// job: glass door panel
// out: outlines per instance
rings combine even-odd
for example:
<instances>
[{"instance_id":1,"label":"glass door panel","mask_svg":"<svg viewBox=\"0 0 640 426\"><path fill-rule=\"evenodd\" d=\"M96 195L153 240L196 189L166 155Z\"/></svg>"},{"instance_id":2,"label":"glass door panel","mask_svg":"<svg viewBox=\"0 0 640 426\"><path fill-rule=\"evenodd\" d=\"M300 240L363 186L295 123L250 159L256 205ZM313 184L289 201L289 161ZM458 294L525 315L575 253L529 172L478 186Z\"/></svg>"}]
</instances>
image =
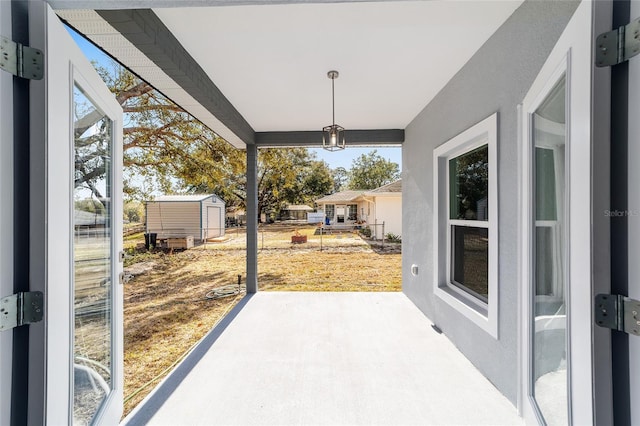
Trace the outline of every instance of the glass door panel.
<instances>
[{"instance_id":1,"label":"glass door panel","mask_svg":"<svg viewBox=\"0 0 640 426\"><path fill-rule=\"evenodd\" d=\"M569 424L567 358L567 347L566 270L566 256L565 247L566 233L565 204L565 158L566 128L565 121L566 93L565 76L561 81L554 87L532 116L533 132L533 180L534 184L532 248L533 258L533 276L531 318L532 341L530 341L532 366L532 395L541 416L548 425Z\"/></svg>"},{"instance_id":2,"label":"glass door panel","mask_svg":"<svg viewBox=\"0 0 640 426\"><path fill-rule=\"evenodd\" d=\"M112 306L113 288L117 281L112 266L113 239L112 226L112 171L113 123L95 104L76 83L73 88L74 188L73 193L74 208L73 221L73 287L74 309L73 362L73 423L81 425L90 424L111 391L113 374L112 370L113 346Z\"/></svg>"}]
</instances>

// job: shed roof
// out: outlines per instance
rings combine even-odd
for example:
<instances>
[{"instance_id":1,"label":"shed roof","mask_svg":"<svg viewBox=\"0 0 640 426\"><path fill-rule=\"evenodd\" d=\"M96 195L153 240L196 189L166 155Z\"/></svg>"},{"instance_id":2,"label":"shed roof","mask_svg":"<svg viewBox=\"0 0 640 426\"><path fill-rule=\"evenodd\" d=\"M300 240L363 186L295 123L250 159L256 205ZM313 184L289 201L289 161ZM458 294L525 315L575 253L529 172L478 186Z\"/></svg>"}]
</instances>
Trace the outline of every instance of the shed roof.
<instances>
[{"instance_id":1,"label":"shed roof","mask_svg":"<svg viewBox=\"0 0 640 426\"><path fill-rule=\"evenodd\" d=\"M355 201L358 197L362 196L365 192L364 190L347 190L325 196L317 200L316 199L316 203L322 203L324 204L329 203L348 202Z\"/></svg>"},{"instance_id":2,"label":"shed roof","mask_svg":"<svg viewBox=\"0 0 640 426\"><path fill-rule=\"evenodd\" d=\"M218 197L214 194L194 194L192 195L164 195L156 197L153 201L160 202L195 202L202 201L208 198L213 197Z\"/></svg>"}]
</instances>

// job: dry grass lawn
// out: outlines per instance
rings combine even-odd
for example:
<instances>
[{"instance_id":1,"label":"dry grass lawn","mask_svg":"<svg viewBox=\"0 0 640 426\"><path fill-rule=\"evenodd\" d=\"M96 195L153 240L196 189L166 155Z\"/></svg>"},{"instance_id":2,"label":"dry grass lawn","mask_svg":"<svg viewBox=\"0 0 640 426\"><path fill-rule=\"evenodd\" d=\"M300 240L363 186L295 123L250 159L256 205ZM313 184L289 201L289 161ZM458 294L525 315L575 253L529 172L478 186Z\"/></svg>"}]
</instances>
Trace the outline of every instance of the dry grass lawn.
<instances>
[{"instance_id":1,"label":"dry grass lawn","mask_svg":"<svg viewBox=\"0 0 640 426\"><path fill-rule=\"evenodd\" d=\"M173 367L241 298L242 294L215 300L207 298L207 293L218 287L236 284L240 274L244 285L246 238L241 231L232 231L228 240L169 254L161 252L136 254L126 261L126 271L134 276L125 286L124 316L125 324L125 414L131 411ZM259 240L259 284L261 290L274 291L399 291L401 287L401 256L399 243L373 247L355 234L322 235L322 242L313 227L292 228L272 226L261 230ZM290 236L297 232L308 236L308 243L291 245ZM134 245L140 241L139 237L126 238L125 247Z\"/></svg>"}]
</instances>

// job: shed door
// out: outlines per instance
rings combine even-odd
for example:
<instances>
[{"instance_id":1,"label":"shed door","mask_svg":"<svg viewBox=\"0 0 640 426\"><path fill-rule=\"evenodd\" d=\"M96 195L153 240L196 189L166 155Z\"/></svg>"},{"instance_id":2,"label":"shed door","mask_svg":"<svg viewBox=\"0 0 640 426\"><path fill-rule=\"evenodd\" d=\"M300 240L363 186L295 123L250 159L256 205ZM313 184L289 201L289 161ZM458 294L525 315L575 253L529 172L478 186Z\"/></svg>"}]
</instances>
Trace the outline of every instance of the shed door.
<instances>
[{"instance_id":1,"label":"shed door","mask_svg":"<svg viewBox=\"0 0 640 426\"><path fill-rule=\"evenodd\" d=\"M523 101L521 153L522 186L521 223L522 343L522 410L527 423L553 425L576 424L593 424L592 389L591 304L591 253L590 248L591 168L591 27L592 3L582 1Z\"/></svg>"},{"instance_id":2,"label":"shed door","mask_svg":"<svg viewBox=\"0 0 640 426\"><path fill-rule=\"evenodd\" d=\"M221 208L216 206L207 206L207 233L206 238L213 238L218 237L222 235L221 222Z\"/></svg>"},{"instance_id":3,"label":"shed door","mask_svg":"<svg viewBox=\"0 0 640 426\"><path fill-rule=\"evenodd\" d=\"M37 2L43 9L47 40L45 82L47 80L46 203L48 227L43 240L46 245L47 260L46 269L46 369L45 412L47 424L118 424L122 413L123 367L122 286L119 279L122 268L118 255L122 248L122 110L90 63L83 55L52 10L44 3Z\"/></svg>"}]
</instances>

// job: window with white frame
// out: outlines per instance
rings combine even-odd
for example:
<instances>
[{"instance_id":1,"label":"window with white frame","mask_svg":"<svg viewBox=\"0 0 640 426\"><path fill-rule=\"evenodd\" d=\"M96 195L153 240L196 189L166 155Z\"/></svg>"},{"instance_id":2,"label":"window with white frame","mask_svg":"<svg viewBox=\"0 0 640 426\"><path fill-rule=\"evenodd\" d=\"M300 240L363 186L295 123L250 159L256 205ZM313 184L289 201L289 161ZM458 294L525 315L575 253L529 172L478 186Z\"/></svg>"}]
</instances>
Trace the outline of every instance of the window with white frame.
<instances>
[{"instance_id":1,"label":"window with white frame","mask_svg":"<svg viewBox=\"0 0 640 426\"><path fill-rule=\"evenodd\" d=\"M335 205L331 204L330 204L326 204L324 207L325 217L332 221L333 219L334 221Z\"/></svg>"},{"instance_id":2,"label":"window with white frame","mask_svg":"<svg viewBox=\"0 0 640 426\"><path fill-rule=\"evenodd\" d=\"M348 205L348 220L356 221L357 219L357 204L352 204Z\"/></svg>"},{"instance_id":3,"label":"window with white frame","mask_svg":"<svg viewBox=\"0 0 640 426\"><path fill-rule=\"evenodd\" d=\"M497 338L497 135L497 113L493 115L453 138L434 150L434 265L434 293L473 321L490 334Z\"/></svg>"},{"instance_id":4,"label":"window with white frame","mask_svg":"<svg viewBox=\"0 0 640 426\"><path fill-rule=\"evenodd\" d=\"M489 175L488 143L450 159L448 163L448 186L449 214L447 227L450 251L449 274L449 283L468 293L486 303L488 302L488 253L489 249L488 222L488 195Z\"/></svg>"}]
</instances>

